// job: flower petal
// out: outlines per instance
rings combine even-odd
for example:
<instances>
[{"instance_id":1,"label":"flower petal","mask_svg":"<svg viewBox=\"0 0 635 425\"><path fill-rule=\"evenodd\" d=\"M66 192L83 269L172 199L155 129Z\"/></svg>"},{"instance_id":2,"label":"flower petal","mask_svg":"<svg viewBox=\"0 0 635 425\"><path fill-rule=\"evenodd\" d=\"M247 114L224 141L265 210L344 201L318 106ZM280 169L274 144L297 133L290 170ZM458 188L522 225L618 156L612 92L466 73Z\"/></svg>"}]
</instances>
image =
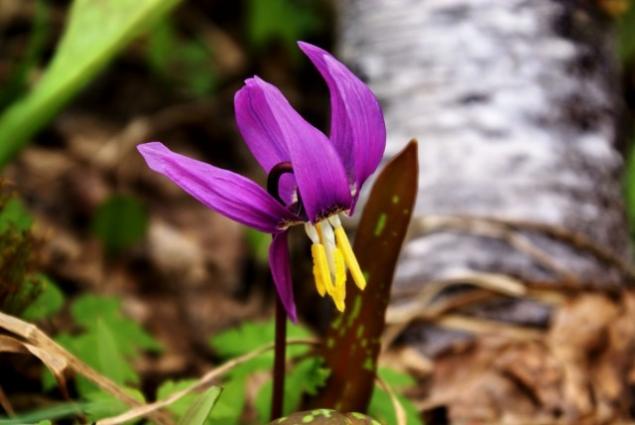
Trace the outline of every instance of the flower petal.
<instances>
[{"instance_id":1,"label":"flower petal","mask_svg":"<svg viewBox=\"0 0 635 425\"><path fill-rule=\"evenodd\" d=\"M260 91L256 88L258 76L245 81L245 86L238 91L234 98L234 106L237 125L242 136L251 152L264 171L268 174L274 166L282 162L290 161L289 154L284 140L280 132L274 117L268 113L266 102L263 101ZM279 180L279 194L286 203L291 203L297 185L292 174L285 174Z\"/></svg>"},{"instance_id":2,"label":"flower petal","mask_svg":"<svg viewBox=\"0 0 635 425\"><path fill-rule=\"evenodd\" d=\"M299 47L311 60L327 83L331 97L331 125L330 138L340 156L347 171L355 183L357 192L366 179L373 173L379 164L384 153L386 141L386 130L382 111L378 101L370 89L344 65L323 49L307 43L299 42Z\"/></svg>"},{"instance_id":3,"label":"flower petal","mask_svg":"<svg viewBox=\"0 0 635 425\"><path fill-rule=\"evenodd\" d=\"M297 183L304 207L310 220L314 221L335 208L348 209L352 203L348 182L344 168L335 149L324 134L303 119L293 108L277 88L259 78L255 77L246 81L246 85L237 96L237 119L239 127L249 147L265 170L282 161L290 161L294 170L293 174Z\"/></svg>"},{"instance_id":4,"label":"flower petal","mask_svg":"<svg viewBox=\"0 0 635 425\"><path fill-rule=\"evenodd\" d=\"M286 310L288 315L293 322L297 322L297 313L294 299L292 282L290 269L289 254L287 240L287 232L274 234L272 242L269 249L269 262L272 275L276 288L279 297Z\"/></svg>"},{"instance_id":5,"label":"flower petal","mask_svg":"<svg viewBox=\"0 0 635 425\"><path fill-rule=\"evenodd\" d=\"M236 221L261 231L272 233L279 232L281 224L286 221L293 221L298 219L263 189L254 182L240 175L173 152L159 142L151 142L136 146L151 169L167 177L192 196L208 207Z\"/></svg>"},{"instance_id":6,"label":"flower petal","mask_svg":"<svg viewBox=\"0 0 635 425\"><path fill-rule=\"evenodd\" d=\"M282 97L281 93L273 86L265 82L256 76L256 77L245 80L245 84L236 94L234 98L235 114L238 127L240 132L248 147L258 162L267 173L272 167L281 162L291 161L285 140L275 116L271 114L269 106L265 100L262 87L268 87L272 91L276 91L278 96Z\"/></svg>"}]
</instances>

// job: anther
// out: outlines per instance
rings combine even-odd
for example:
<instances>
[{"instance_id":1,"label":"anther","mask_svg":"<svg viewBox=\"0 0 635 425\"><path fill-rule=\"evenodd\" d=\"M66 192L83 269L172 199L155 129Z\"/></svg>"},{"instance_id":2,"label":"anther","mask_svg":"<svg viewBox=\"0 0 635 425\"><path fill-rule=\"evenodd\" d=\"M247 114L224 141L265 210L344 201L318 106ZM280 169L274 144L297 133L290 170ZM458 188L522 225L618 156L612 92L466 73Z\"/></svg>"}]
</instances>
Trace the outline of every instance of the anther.
<instances>
[{"instance_id":1,"label":"anther","mask_svg":"<svg viewBox=\"0 0 635 425\"><path fill-rule=\"evenodd\" d=\"M347 236L341 224L341 222L338 216L335 215L329 218L329 222L333 225L337 246L341 250L345 260L347 268L348 268L355 283L361 291L366 287L366 279L361 270Z\"/></svg>"},{"instance_id":2,"label":"anther","mask_svg":"<svg viewBox=\"0 0 635 425\"><path fill-rule=\"evenodd\" d=\"M316 288L320 296L324 296L326 292L326 287L324 282L324 278L322 277L322 273L318 264L318 259L319 254L317 252L318 248L318 244L313 244L311 248L313 261L313 272Z\"/></svg>"},{"instance_id":3,"label":"anther","mask_svg":"<svg viewBox=\"0 0 635 425\"><path fill-rule=\"evenodd\" d=\"M330 274L325 250L323 245L318 243L319 244L313 244L311 249L314 262L316 269L314 275L318 292L321 292L321 288L324 288L325 292L331 296L334 292L334 288L333 281Z\"/></svg>"}]
</instances>

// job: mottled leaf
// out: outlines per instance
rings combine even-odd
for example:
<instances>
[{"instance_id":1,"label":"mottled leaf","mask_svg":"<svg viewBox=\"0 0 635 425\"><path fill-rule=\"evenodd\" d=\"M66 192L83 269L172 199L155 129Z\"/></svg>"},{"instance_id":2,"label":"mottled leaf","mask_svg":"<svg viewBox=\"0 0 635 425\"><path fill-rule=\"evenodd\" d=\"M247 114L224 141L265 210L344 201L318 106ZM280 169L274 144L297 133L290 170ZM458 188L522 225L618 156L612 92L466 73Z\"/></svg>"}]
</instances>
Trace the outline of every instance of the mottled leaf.
<instances>
[{"instance_id":1,"label":"mottled leaf","mask_svg":"<svg viewBox=\"0 0 635 425\"><path fill-rule=\"evenodd\" d=\"M347 413L341 413L328 409L314 409L316 410L297 412L286 417L280 418L270 422L270 425L357 425L380 425L379 422L368 416L357 412Z\"/></svg>"},{"instance_id":2,"label":"mottled leaf","mask_svg":"<svg viewBox=\"0 0 635 425\"><path fill-rule=\"evenodd\" d=\"M363 212L354 243L354 249L362 270L367 277L367 288L362 292L349 281L347 288L347 310L333 321L327 334L324 354L327 365L332 371L326 386L312 405L323 407L332 407L339 411L366 411L374 385L376 362L380 348L380 338L384 328L385 315L397 259L409 224L416 195L418 174L417 147L416 141L411 141L405 149L385 166L375 182Z\"/></svg>"}]
</instances>

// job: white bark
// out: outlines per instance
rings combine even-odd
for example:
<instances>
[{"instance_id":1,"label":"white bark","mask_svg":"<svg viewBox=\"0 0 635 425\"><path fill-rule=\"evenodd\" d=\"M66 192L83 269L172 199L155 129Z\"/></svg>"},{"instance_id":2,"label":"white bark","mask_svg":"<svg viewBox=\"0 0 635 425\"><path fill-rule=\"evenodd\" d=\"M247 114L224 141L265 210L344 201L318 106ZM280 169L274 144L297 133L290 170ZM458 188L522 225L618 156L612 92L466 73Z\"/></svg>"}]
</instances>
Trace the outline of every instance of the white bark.
<instances>
[{"instance_id":1,"label":"white bark","mask_svg":"<svg viewBox=\"0 0 635 425\"><path fill-rule=\"evenodd\" d=\"M616 93L617 69L608 20L588 8L590 2L543 0L345 0L340 5L340 54L373 88L384 107L389 137L386 157L393 155L413 136L420 141L420 184L413 235L405 246L397 273L395 295L418 288L426 282L474 271L504 273L530 282L560 284L564 276L582 285L620 285L628 273L616 263L629 257L629 239L621 197L620 173L623 160L615 147L619 101ZM472 231L425 232L428 215L455 215L519 220L578 234L616 258L607 259L569 238L560 241L544 229L519 232L526 242L538 249L548 262L537 260L500 237L478 236ZM529 308L516 319L532 321L537 310Z\"/></svg>"}]
</instances>

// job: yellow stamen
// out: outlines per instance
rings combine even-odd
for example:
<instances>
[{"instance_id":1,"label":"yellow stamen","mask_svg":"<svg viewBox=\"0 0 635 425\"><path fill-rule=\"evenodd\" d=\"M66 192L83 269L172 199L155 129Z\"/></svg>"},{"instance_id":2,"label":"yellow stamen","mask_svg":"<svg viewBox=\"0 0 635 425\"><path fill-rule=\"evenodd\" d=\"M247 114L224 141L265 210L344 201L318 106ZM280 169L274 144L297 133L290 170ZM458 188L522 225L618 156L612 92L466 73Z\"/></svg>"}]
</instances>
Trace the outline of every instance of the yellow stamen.
<instances>
[{"instance_id":1,"label":"yellow stamen","mask_svg":"<svg viewBox=\"0 0 635 425\"><path fill-rule=\"evenodd\" d=\"M335 298L333 298L335 305L338 311L343 312L345 311L345 303L343 299L338 297L337 299Z\"/></svg>"},{"instance_id":2,"label":"yellow stamen","mask_svg":"<svg viewBox=\"0 0 635 425\"><path fill-rule=\"evenodd\" d=\"M334 251L335 275L335 287L336 289L341 286L345 286L346 280L346 271L345 260L342 252L338 247Z\"/></svg>"},{"instance_id":3,"label":"yellow stamen","mask_svg":"<svg viewBox=\"0 0 635 425\"><path fill-rule=\"evenodd\" d=\"M328 266L328 263L324 246L319 243L314 243L311 248L314 266L314 276L316 280L316 285L318 292L322 293L320 288L323 288L331 297L334 292L334 287Z\"/></svg>"},{"instance_id":4,"label":"yellow stamen","mask_svg":"<svg viewBox=\"0 0 635 425\"><path fill-rule=\"evenodd\" d=\"M340 249L336 248L334 252L335 273L336 277L333 297L336 307L339 311L343 312L345 308L346 282L346 269L344 257Z\"/></svg>"},{"instance_id":5,"label":"yellow stamen","mask_svg":"<svg viewBox=\"0 0 635 425\"><path fill-rule=\"evenodd\" d=\"M347 236L342 226L335 226L335 234L337 246L341 251L344 257L344 259L354 281L360 290L364 290L366 286L366 280L357 261Z\"/></svg>"},{"instance_id":6,"label":"yellow stamen","mask_svg":"<svg viewBox=\"0 0 635 425\"><path fill-rule=\"evenodd\" d=\"M313 269L313 274L317 291L321 297L324 297L326 290L323 280L320 273L319 269L315 263L314 262Z\"/></svg>"}]
</instances>

